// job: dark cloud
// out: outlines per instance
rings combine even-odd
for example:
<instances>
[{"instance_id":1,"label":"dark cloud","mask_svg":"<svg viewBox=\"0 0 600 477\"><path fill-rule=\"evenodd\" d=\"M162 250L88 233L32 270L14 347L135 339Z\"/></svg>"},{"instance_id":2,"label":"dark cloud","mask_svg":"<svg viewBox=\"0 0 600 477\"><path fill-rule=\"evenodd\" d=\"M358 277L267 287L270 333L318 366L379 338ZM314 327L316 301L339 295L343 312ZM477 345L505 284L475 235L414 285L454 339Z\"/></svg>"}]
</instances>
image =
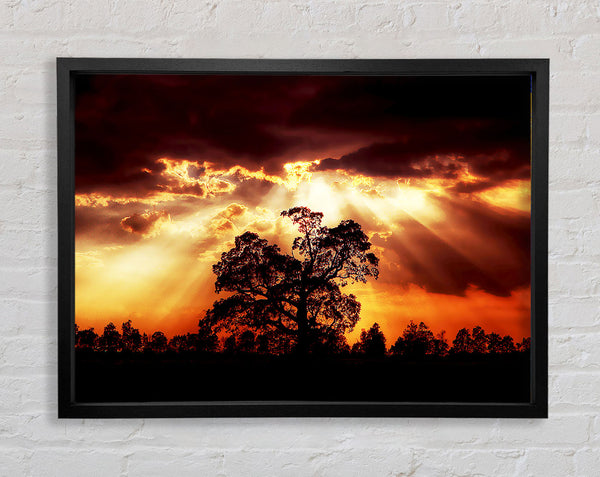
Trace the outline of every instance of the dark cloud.
<instances>
[{"instance_id":1,"label":"dark cloud","mask_svg":"<svg viewBox=\"0 0 600 477\"><path fill-rule=\"evenodd\" d=\"M135 213L122 219L120 223L123 229L131 233L146 236L152 234L154 231L158 222L169 218L169 214L164 211L149 211L151 212Z\"/></svg>"},{"instance_id":2,"label":"dark cloud","mask_svg":"<svg viewBox=\"0 0 600 477\"><path fill-rule=\"evenodd\" d=\"M406 285L415 284L432 293L463 296L471 286L497 296L508 297L513 290L527 286L530 282L529 266L530 260L529 243L530 237L529 214L517 211L508 211L465 199L436 198L431 195L432 207L437 208L443 213L445 220L430 228L403 211L390 211L390 215L383 220L367 208L349 204L343 208L343 215L360 223L363 229L372 236L371 241L374 246L381 247L380 282ZM393 232L390 223L396 226Z\"/></svg>"},{"instance_id":3,"label":"dark cloud","mask_svg":"<svg viewBox=\"0 0 600 477\"><path fill-rule=\"evenodd\" d=\"M279 187L279 186L270 181L254 178L245 178L239 174L234 176L236 189L228 195L228 198L242 202L252 208L262 204L263 199L275 188ZM282 189L281 193L290 195L288 191Z\"/></svg>"},{"instance_id":4,"label":"dark cloud","mask_svg":"<svg viewBox=\"0 0 600 477\"><path fill-rule=\"evenodd\" d=\"M324 159L321 168L341 167L376 175L411 177L439 173L432 164L422 164L438 155L462 154L475 172L485 178L496 172L526 174L529 160L529 79L525 77L418 77L152 75L79 75L76 81L76 188L79 193L95 191L124 192L130 196L142 196L161 188L164 165L155 163L161 157L214 162L224 168L238 164L255 171L263 167L270 173L281 173L284 162L320 158L341 158L336 162ZM191 177L200 177L205 171L194 166L187 170ZM452 173L442 161L441 174Z\"/></svg>"},{"instance_id":5,"label":"dark cloud","mask_svg":"<svg viewBox=\"0 0 600 477\"><path fill-rule=\"evenodd\" d=\"M180 194L196 196L196 197L203 198L207 196L207 188L205 184L201 183L195 183L191 184L185 184L173 186L168 189L168 191L173 193Z\"/></svg>"},{"instance_id":6,"label":"dark cloud","mask_svg":"<svg viewBox=\"0 0 600 477\"><path fill-rule=\"evenodd\" d=\"M368 77L335 77L321 84L317 92L308 99L302 107L294 111L290 122L295 125L309 125L332 129L344 128L359 131L366 130L398 134L398 126L403 126L407 123L424 124L432 120L449 120L462 122L469 119L515 122L510 129L514 133L527 133L529 126L529 76L477 76L467 77L429 76L413 77L372 76Z\"/></svg>"},{"instance_id":7,"label":"dark cloud","mask_svg":"<svg viewBox=\"0 0 600 477\"><path fill-rule=\"evenodd\" d=\"M422 178L435 177L454 178L460 166L452 161L443 162L434 157L419 157L410 152L411 147L404 143L377 143L343 156L339 159L328 158L320 161L319 165L315 166L313 170L329 170L341 169L354 174L358 173L371 176L402 178Z\"/></svg>"},{"instance_id":8,"label":"dark cloud","mask_svg":"<svg viewBox=\"0 0 600 477\"><path fill-rule=\"evenodd\" d=\"M452 178L459 165L448 163L447 158L461 158L472 174L490 179L490 187L507 179L528 177L529 171L530 116L529 105L529 77L410 77L400 78L380 77L376 78L356 78L340 84L326 86L300 109L296 111L291 121L293 124L335 131L342 129L360 134L371 133L373 138L367 145L341 157L324 159L316 170L342 169L367 175L405 178L440 177ZM438 155L442 162L431 162Z\"/></svg>"},{"instance_id":9,"label":"dark cloud","mask_svg":"<svg viewBox=\"0 0 600 477\"><path fill-rule=\"evenodd\" d=\"M496 183L492 181L488 180L480 180L482 181L470 182L465 182L461 181L456 183L452 188L453 191L460 193L471 193L480 192L496 185Z\"/></svg>"},{"instance_id":10,"label":"dark cloud","mask_svg":"<svg viewBox=\"0 0 600 477\"><path fill-rule=\"evenodd\" d=\"M429 292L463 296L471 286L497 296L509 296L513 290L527 286L530 282L529 264L530 260L529 244L530 234L528 214L515 211L508 212L467 201L457 201L438 202L446 217L446 226L442 225L432 229L405 213L398 213L396 222L399 227L387 239L378 234L373 236L373 244L384 248L385 259L390 265L388 270L380 275L381 280L393 283L416 284Z\"/></svg>"},{"instance_id":11,"label":"dark cloud","mask_svg":"<svg viewBox=\"0 0 600 477\"><path fill-rule=\"evenodd\" d=\"M505 296L510 295L510 288L486 273L465 256L432 232L422 224L416 221L405 220L403 224L407 229L400 234L394 234L384 242L388 248L396 253L399 259L401 282L419 285L429 292L453 295L463 296L470 285L496 295Z\"/></svg>"},{"instance_id":12,"label":"dark cloud","mask_svg":"<svg viewBox=\"0 0 600 477\"><path fill-rule=\"evenodd\" d=\"M463 167L467 167L470 173L476 176L485 178L488 187L492 187L506 180L528 178L530 169L529 150L529 141L504 140L500 132L496 130L497 138L477 121L468 127L468 134L461 125L456 123L441 125L432 121L427 130L416 130L399 141L374 143L338 158L328 158L320 161L314 170L331 170L340 169L369 176L403 178L441 178L454 179Z\"/></svg>"},{"instance_id":13,"label":"dark cloud","mask_svg":"<svg viewBox=\"0 0 600 477\"><path fill-rule=\"evenodd\" d=\"M78 191L84 192L100 186L118 183L128 187L140 179L139 172L143 167L155 171L155 160L164 156L176 158L205 159L228 165L246 164L256 169L273 158L284 154L297 143L302 142L302 135L281 134L279 130L294 107L302 100L303 93L296 86L301 79L293 78L283 82L274 77L201 76L194 75L182 76L90 75L77 78L76 133L77 177Z\"/></svg>"},{"instance_id":14,"label":"dark cloud","mask_svg":"<svg viewBox=\"0 0 600 477\"><path fill-rule=\"evenodd\" d=\"M78 206L75 209L75 224L77 247L78 250L85 249L84 242L90 242L104 246L125 245L141 240L141 236L133 234L124 230L120 223L124 215L130 215L144 212L144 205L112 203L106 207Z\"/></svg>"}]
</instances>

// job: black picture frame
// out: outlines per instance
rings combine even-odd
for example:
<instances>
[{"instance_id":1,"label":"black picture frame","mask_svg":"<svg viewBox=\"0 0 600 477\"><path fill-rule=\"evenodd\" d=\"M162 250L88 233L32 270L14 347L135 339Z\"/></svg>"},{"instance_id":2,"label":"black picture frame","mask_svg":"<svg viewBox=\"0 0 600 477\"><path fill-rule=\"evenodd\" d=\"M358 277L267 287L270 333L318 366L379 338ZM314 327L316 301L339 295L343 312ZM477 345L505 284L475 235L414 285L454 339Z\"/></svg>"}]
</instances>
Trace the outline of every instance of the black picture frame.
<instances>
[{"instance_id":1,"label":"black picture frame","mask_svg":"<svg viewBox=\"0 0 600 477\"><path fill-rule=\"evenodd\" d=\"M265 60L243 59L197 59L57 58L58 174L58 418L275 417L476 417L499 418L544 418L548 416L547 299L548 211L548 131L549 109L549 59L432 59L388 60ZM530 75L532 88L531 189L531 398L529 403L440 403L406 402L392 403L370 402L296 402L286 401L236 402L199 402L81 403L74 400L75 243L74 195L75 191L75 133L74 110L75 94L74 81L75 75L92 73L179 74L221 74L386 75Z\"/></svg>"}]
</instances>

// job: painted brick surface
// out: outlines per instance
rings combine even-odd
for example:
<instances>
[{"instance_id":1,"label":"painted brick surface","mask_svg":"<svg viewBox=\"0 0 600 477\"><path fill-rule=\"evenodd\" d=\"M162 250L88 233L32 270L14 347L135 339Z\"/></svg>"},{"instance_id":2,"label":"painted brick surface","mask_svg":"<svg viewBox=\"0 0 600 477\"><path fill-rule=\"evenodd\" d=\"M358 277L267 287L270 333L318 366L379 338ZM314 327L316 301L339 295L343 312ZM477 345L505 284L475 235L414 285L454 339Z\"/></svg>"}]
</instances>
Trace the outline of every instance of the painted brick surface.
<instances>
[{"instance_id":1,"label":"painted brick surface","mask_svg":"<svg viewBox=\"0 0 600 477\"><path fill-rule=\"evenodd\" d=\"M150 476L155 475L282 476L489 476L589 476L600 475L600 275L600 4L591 0L472 1L294 0L123 1L119 0L5 0L0 6L0 315L0 476ZM550 326L550 418L546 420L334 419L111 420L56 420L56 137L54 60L56 56L320 58L550 57L551 65L549 318Z\"/></svg>"}]
</instances>

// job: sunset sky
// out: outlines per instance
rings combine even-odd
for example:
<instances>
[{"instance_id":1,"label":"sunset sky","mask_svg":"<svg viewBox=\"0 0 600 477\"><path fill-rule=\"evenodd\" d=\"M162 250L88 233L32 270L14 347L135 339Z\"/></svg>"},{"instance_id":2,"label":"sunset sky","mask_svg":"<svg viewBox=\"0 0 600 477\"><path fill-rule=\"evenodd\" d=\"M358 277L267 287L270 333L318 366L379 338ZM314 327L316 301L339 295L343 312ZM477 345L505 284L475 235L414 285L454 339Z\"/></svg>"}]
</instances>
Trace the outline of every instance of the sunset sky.
<instances>
[{"instance_id":1,"label":"sunset sky","mask_svg":"<svg viewBox=\"0 0 600 477\"><path fill-rule=\"evenodd\" d=\"M348 338L350 343L377 320L391 345L410 320L426 322L435 333L446 329L450 342L459 328L480 325L489 331L512 335L517 340L530 335L530 120L529 77L376 77L318 76L88 75L76 79L76 322L81 328L94 327L99 333L110 320L119 326L129 318L143 332L162 330L168 335L196 331L198 321L216 298L212 265L232 246L234 237L250 229L288 253L297 232L281 210L303 205L324 213L324 225L335 226L343 219L355 219L370 238L380 262L380 279L345 287L362 303L361 319Z\"/></svg>"}]
</instances>

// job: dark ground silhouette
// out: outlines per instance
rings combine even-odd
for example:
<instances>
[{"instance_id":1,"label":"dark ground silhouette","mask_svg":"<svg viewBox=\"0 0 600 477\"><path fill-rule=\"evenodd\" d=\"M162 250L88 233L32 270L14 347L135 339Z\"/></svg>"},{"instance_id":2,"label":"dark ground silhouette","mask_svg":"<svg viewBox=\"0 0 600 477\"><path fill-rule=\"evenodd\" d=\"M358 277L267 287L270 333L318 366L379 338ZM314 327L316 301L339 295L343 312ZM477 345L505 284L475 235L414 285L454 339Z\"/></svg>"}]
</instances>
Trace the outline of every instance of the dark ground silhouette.
<instances>
[{"instance_id":1,"label":"dark ground silhouette","mask_svg":"<svg viewBox=\"0 0 600 477\"><path fill-rule=\"evenodd\" d=\"M294 356L273 356L253 355L232 357L220 354L200 358L189 353L133 354L125 357L117 353L99 354L82 350L77 352L76 381L76 400L82 402L140 401L285 400L334 401L517 402L529 402L529 352L471 357L450 357L408 361L391 357L375 358L351 358L341 359L333 357L300 360Z\"/></svg>"},{"instance_id":2,"label":"dark ground silhouette","mask_svg":"<svg viewBox=\"0 0 600 477\"><path fill-rule=\"evenodd\" d=\"M278 343L271 349L250 331L220 339L202 329L203 321L198 333L176 336L168 342L161 331L135 339L139 332L128 322L122 325L126 333L120 334L112 324L107 325L103 334L93 340L94 330L78 331L75 374L76 398L79 402L187 401L306 400L314 401L521 402L529 401L530 366L529 343L527 339L515 346L511 337L501 337L494 333L487 334L479 327L459 330L450 347L441 332L436 338L424 323L410 323L391 348L386 348L386 340L377 323L362 333L359 341L351 347L325 348L308 356L295 354L291 345L287 346L288 352ZM132 341L141 343L138 348L126 348Z\"/></svg>"}]
</instances>

